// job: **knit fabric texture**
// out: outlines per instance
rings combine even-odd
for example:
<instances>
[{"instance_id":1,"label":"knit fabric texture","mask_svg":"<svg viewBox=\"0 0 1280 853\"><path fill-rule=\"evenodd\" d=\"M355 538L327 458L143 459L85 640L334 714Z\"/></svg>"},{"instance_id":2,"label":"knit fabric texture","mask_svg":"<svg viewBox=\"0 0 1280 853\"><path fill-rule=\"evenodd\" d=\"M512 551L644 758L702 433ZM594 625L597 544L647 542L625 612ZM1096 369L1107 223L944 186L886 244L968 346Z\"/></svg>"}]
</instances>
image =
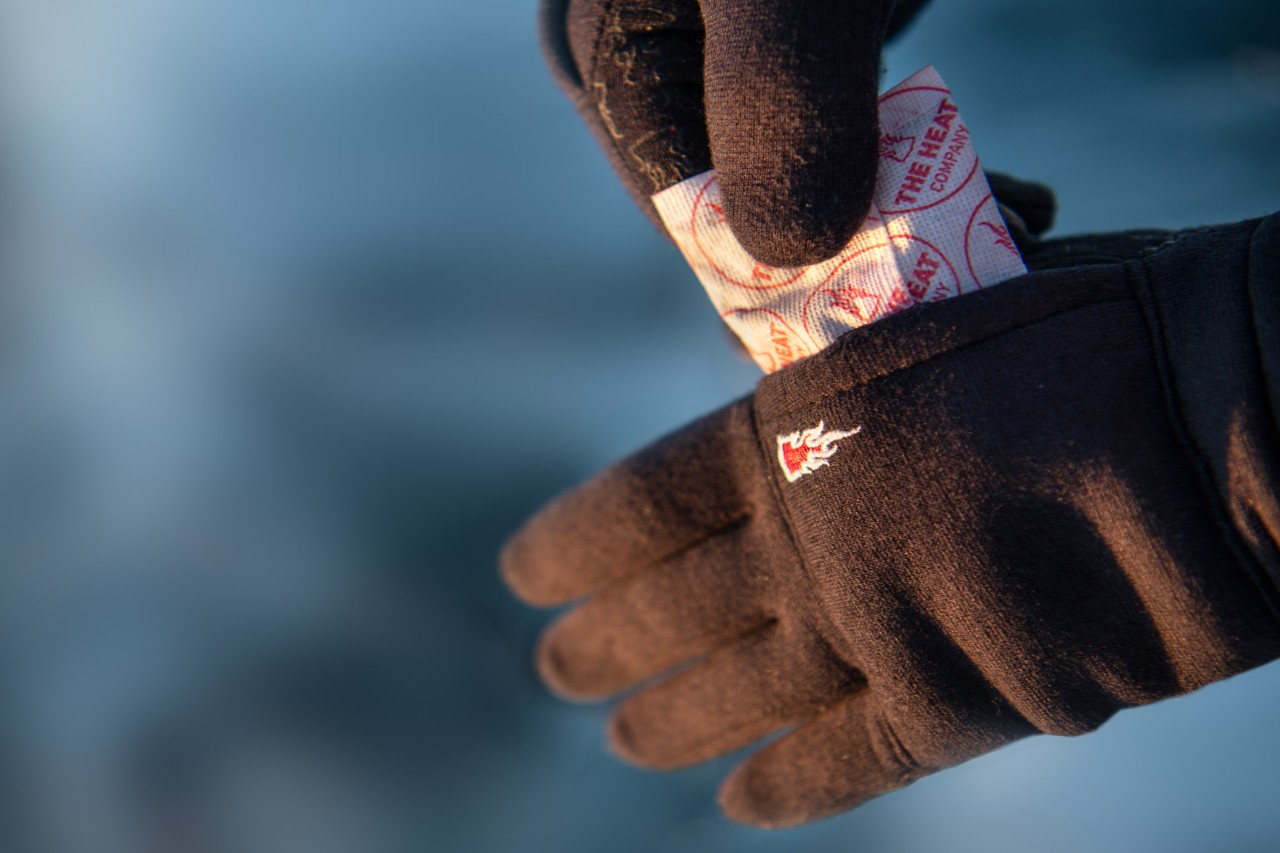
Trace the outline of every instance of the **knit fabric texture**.
<instances>
[{"instance_id":1,"label":"knit fabric texture","mask_svg":"<svg viewBox=\"0 0 1280 853\"><path fill-rule=\"evenodd\" d=\"M639 206L661 230L662 225L649 196L714 166L721 177L726 215L740 243L758 260L780 268L824 261L845 246L868 212L878 161L877 97L882 42L905 26L924 3L920 0L850 0L838 3L796 2L789 0L543 0L543 42L552 68Z\"/></svg>"},{"instance_id":2,"label":"knit fabric texture","mask_svg":"<svg viewBox=\"0 0 1280 853\"><path fill-rule=\"evenodd\" d=\"M723 755L789 727L791 731L743 761L721 789L728 815L758 825L791 825L829 815L1028 735L1088 733L1120 710L1190 691L1280 656L1280 529L1275 476L1280 218L1273 218L1175 235L1147 231L1037 244L1027 258L1032 273L984 291L918 308L851 332L821 353L763 379L755 393L656 443L549 505L512 539L501 558L504 577L521 599L544 607L586 598L547 630L537 661L546 683L565 696L596 699L641 686L617 706L608 730L617 753L642 766L673 769ZM803 458L803 434L835 436Z\"/></svg>"}]
</instances>

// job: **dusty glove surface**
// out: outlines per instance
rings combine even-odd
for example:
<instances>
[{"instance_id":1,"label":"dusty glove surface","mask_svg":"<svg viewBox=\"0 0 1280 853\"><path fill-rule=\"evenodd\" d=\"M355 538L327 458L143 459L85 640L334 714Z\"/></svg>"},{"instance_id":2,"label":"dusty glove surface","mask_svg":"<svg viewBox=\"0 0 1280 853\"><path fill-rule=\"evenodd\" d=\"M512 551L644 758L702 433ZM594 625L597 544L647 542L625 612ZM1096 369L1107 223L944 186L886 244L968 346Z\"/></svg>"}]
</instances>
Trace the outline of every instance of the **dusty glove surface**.
<instances>
[{"instance_id":1,"label":"dusty glove surface","mask_svg":"<svg viewBox=\"0 0 1280 853\"><path fill-rule=\"evenodd\" d=\"M722 787L721 803L732 818L759 825L792 825L832 814L1028 735L1087 733L1121 709L1180 694L1280 656L1275 525L1274 426L1245 391L1199 400L1186 386L1205 359L1184 370L1176 340L1179 307L1169 305L1160 280L1208 259L1228 276L1196 286L1246 304L1248 287L1275 287L1247 263L1250 241L1268 228L1276 257L1280 226L1245 223L1172 241L1155 234L1093 240L1089 247L1047 246L1047 257L1083 265L1034 273L985 291L916 309L850 333L822 353L764 379L755 393L640 452L544 509L507 545L503 576L519 596L541 606L587 598L550 628L539 647L539 669L554 690L572 697L597 699L651 681L619 705L608 732L614 750L644 767L679 767L722 755L790 725L795 729L744 761ZM1257 379L1254 361L1232 368L1245 384ZM1229 438L1241 423L1254 431L1253 442Z\"/></svg>"},{"instance_id":2,"label":"dusty glove surface","mask_svg":"<svg viewBox=\"0 0 1280 853\"><path fill-rule=\"evenodd\" d=\"M655 193L714 166L719 172L728 220L742 245L758 260L776 266L793 266L823 261L845 246L869 210L878 157L877 97L882 43L924 5L923 0L849 0L837 3L785 0L543 0L543 36L552 66L635 200L661 230L662 224L649 198Z\"/></svg>"}]
</instances>

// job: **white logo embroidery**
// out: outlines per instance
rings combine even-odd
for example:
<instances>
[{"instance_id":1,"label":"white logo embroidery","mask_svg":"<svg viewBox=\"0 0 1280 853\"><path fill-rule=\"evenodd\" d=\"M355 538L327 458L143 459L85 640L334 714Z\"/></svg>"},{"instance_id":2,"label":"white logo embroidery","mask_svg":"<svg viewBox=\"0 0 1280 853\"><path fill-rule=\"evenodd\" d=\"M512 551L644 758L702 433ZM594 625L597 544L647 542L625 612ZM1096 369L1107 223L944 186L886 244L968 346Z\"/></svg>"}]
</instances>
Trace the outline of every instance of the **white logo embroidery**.
<instances>
[{"instance_id":1,"label":"white logo embroidery","mask_svg":"<svg viewBox=\"0 0 1280 853\"><path fill-rule=\"evenodd\" d=\"M817 427L777 437L779 461L786 479L790 482L795 482L805 475L813 473L819 468L829 464L828 460L835 455L839 448L835 441L857 434L862 429L861 425L849 431L834 430L824 433L824 422L820 421Z\"/></svg>"}]
</instances>

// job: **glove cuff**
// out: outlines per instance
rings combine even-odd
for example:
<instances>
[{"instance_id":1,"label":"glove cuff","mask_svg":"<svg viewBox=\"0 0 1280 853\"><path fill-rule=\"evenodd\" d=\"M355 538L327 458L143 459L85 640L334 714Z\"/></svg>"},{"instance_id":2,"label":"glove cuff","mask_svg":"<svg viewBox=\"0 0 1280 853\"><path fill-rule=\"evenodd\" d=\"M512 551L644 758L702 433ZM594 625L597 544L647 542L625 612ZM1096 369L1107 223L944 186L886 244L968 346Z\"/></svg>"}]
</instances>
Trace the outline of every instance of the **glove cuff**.
<instances>
[{"instance_id":1,"label":"glove cuff","mask_svg":"<svg viewBox=\"0 0 1280 853\"><path fill-rule=\"evenodd\" d=\"M1254 580L1280 623L1280 505L1274 487L1280 480L1280 450L1277 446L1277 401L1271 390L1280 385L1280 214L1268 218L1181 233L1130 266L1135 291L1148 319L1173 422L1213 503L1224 536Z\"/></svg>"}]
</instances>

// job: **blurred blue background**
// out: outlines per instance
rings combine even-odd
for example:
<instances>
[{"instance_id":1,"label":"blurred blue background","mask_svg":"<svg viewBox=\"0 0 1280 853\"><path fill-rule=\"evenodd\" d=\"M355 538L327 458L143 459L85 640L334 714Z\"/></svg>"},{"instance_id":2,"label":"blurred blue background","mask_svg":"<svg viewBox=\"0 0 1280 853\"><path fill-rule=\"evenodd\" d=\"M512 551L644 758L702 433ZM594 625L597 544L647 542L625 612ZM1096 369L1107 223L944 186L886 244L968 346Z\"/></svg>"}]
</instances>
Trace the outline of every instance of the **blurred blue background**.
<instances>
[{"instance_id":1,"label":"blurred blue background","mask_svg":"<svg viewBox=\"0 0 1280 853\"><path fill-rule=\"evenodd\" d=\"M1275 664L1178 701L1124 714L1087 738L1030 740L811 828L768 834L729 825L712 801L729 761L676 774L648 774L615 762L602 748L603 708L555 702L536 683L528 660L544 615L510 601L494 573L503 536L552 494L662 433L751 389L756 369L736 359L690 270L631 204L540 63L530 0L443 3L431 0L0 0L0 849L22 853L502 851L987 851L1258 851L1279 849L1280 669ZM1061 198L1060 232L1140 226L1186 226L1262 215L1280 204L1280 9L1273 0L1085 0L1052 6L1012 0L939 0L888 56L889 84L932 62L952 86L986 165L1053 183Z\"/></svg>"}]
</instances>

